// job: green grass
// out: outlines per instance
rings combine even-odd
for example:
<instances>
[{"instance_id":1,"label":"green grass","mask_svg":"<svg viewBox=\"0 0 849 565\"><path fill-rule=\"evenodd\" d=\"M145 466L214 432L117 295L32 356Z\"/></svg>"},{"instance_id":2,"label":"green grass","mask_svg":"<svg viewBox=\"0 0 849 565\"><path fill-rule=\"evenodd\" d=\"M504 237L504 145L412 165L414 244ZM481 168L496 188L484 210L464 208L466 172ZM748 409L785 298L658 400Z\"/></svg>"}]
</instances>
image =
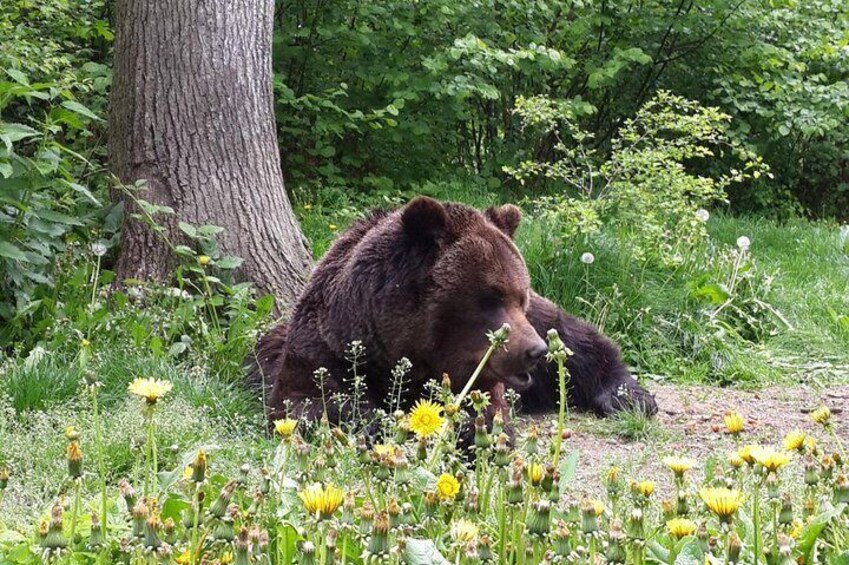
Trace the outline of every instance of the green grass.
<instances>
[{"instance_id":1,"label":"green grass","mask_svg":"<svg viewBox=\"0 0 849 565\"><path fill-rule=\"evenodd\" d=\"M603 233L591 240L561 239L553 225L528 213L516 240L525 256L536 290L576 315L588 319L621 344L625 358L641 377L683 383L703 383L755 387L767 384L799 381L824 386L849 379L849 259L835 225L798 220L782 222L760 218L712 216L708 225L712 242L697 251L694 260L678 269L636 264L615 244L615 238ZM230 376L213 371L201 350L173 359L130 344L117 334L91 336L96 353L87 373L80 369L75 355L46 352L38 359L8 359L0 368L0 464L11 464L17 477L4 501L5 521L13 523L32 514L31 508L43 509L62 487L64 427L72 424L83 430L83 446L91 445L91 412L84 376L100 381L110 465L115 478L131 472L141 439L125 440L141 427L138 404L127 400L127 384L137 376L160 378L175 383L167 413L180 415L159 425L160 445L177 447L162 456L176 459L199 445L216 446L212 460L216 471L234 470L268 446L261 403L254 393ZM772 287L763 296L792 323L792 328L754 341L719 335L703 323L702 306L693 300L689 285L698 275L723 280L722 264L708 258L732 251L740 234L751 238L751 254L759 274L772 276ZM400 205L404 196L383 197L376 201L333 191L295 197L295 208L318 256L331 244L334 236L369 207ZM581 417L574 423L598 434L637 441L664 442L666 433L656 422L631 414L607 421ZM483 188L444 183L425 185L418 191L442 199L460 200L482 208L505 200ZM592 265L582 264L579 255L590 250L596 258Z\"/></svg>"}]
</instances>

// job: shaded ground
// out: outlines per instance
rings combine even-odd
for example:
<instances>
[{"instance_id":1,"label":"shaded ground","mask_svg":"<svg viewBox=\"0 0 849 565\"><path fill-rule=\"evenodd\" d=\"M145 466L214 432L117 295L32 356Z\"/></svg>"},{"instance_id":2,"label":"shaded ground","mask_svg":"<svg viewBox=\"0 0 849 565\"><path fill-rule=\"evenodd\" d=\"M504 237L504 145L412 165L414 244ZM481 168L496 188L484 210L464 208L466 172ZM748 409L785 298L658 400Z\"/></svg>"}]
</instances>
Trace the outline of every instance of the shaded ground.
<instances>
[{"instance_id":1,"label":"shaded ground","mask_svg":"<svg viewBox=\"0 0 849 565\"><path fill-rule=\"evenodd\" d=\"M578 485L592 485L593 490L601 486L599 479L611 464L619 466L627 478L656 480L662 491L671 484L671 474L661 463L662 458L671 454L691 456L700 462L692 478L701 478L701 468L705 460L712 455L724 462L726 453L734 449L735 441L724 431L723 416L730 409L738 410L748 421L740 443L756 442L779 446L784 435L792 429L799 428L817 437L824 446L834 449L834 444L823 429L810 419L809 412L825 403L832 411L836 430L845 446L849 440L849 409L849 385L833 386L824 391L808 387L775 386L753 391L696 386L655 385L650 387L656 395L660 411L655 420L643 428L631 421L602 420L586 414L573 414L569 424L575 432L567 445L580 451L576 480ZM636 432L643 433L642 438L633 440L621 436Z\"/></svg>"}]
</instances>

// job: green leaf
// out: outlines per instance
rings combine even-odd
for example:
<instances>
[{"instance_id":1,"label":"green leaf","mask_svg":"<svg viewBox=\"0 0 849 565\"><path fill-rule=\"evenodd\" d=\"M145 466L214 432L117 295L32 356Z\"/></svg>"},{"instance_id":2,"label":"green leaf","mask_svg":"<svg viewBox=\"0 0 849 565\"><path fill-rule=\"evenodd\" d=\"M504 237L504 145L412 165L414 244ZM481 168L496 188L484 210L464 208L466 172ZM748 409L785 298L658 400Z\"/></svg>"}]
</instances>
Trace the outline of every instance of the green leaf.
<instances>
[{"instance_id":1,"label":"green leaf","mask_svg":"<svg viewBox=\"0 0 849 565\"><path fill-rule=\"evenodd\" d=\"M61 105L65 108L71 111L96 121L104 121L100 117L95 114L89 109L83 105L75 101L71 100L65 100Z\"/></svg>"},{"instance_id":2,"label":"green leaf","mask_svg":"<svg viewBox=\"0 0 849 565\"><path fill-rule=\"evenodd\" d=\"M19 261L27 261L27 257L22 250L10 242L6 241L0 241L0 256Z\"/></svg>"},{"instance_id":3,"label":"green leaf","mask_svg":"<svg viewBox=\"0 0 849 565\"><path fill-rule=\"evenodd\" d=\"M673 565L702 565L704 562L704 553L696 540L691 540L682 548L676 557Z\"/></svg>"},{"instance_id":4,"label":"green leaf","mask_svg":"<svg viewBox=\"0 0 849 565\"><path fill-rule=\"evenodd\" d=\"M406 546L404 556L405 563L409 565L450 565L450 563L438 550L432 540L408 538L406 541Z\"/></svg>"},{"instance_id":5,"label":"green leaf","mask_svg":"<svg viewBox=\"0 0 849 565\"><path fill-rule=\"evenodd\" d=\"M817 540L827 526L833 519L841 514L847 505L841 504L828 511L817 515L803 530L797 539L796 546L804 558L804 563L810 563L813 551Z\"/></svg>"},{"instance_id":6,"label":"green leaf","mask_svg":"<svg viewBox=\"0 0 849 565\"><path fill-rule=\"evenodd\" d=\"M13 169L10 163L0 163L0 176L7 178L11 177L13 173Z\"/></svg>"},{"instance_id":7,"label":"green leaf","mask_svg":"<svg viewBox=\"0 0 849 565\"><path fill-rule=\"evenodd\" d=\"M560 464L559 471L560 475L559 490L561 495L565 493L568 487L569 482L573 479L577 469L580 452L576 449L571 452Z\"/></svg>"},{"instance_id":8,"label":"green leaf","mask_svg":"<svg viewBox=\"0 0 849 565\"><path fill-rule=\"evenodd\" d=\"M12 122L0 122L0 138L5 144L8 151L12 151L12 143L26 138L40 135L39 132L26 125Z\"/></svg>"},{"instance_id":9,"label":"green leaf","mask_svg":"<svg viewBox=\"0 0 849 565\"><path fill-rule=\"evenodd\" d=\"M47 209L37 209L33 211L33 215L44 220L50 221L58 224L79 226L83 223L78 219L69 215Z\"/></svg>"},{"instance_id":10,"label":"green leaf","mask_svg":"<svg viewBox=\"0 0 849 565\"><path fill-rule=\"evenodd\" d=\"M226 256L216 260L215 265L220 269L228 270L229 269L235 269L239 267L243 263L243 259L241 257L231 256Z\"/></svg>"},{"instance_id":11,"label":"green leaf","mask_svg":"<svg viewBox=\"0 0 849 565\"><path fill-rule=\"evenodd\" d=\"M31 86L25 74L17 69L8 69L8 68L4 70L11 78L20 84L26 86Z\"/></svg>"},{"instance_id":12,"label":"green leaf","mask_svg":"<svg viewBox=\"0 0 849 565\"><path fill-rule=\"evenodd\" d=\"M185 233L189 237L194 239L198 237L198 233L195 227L190 224L180 221L178 224L179 229Z\"/></svg>"},{"instance_id":13,"label":"green leaf","mask_svg":"<svg viewBox=\"0 0 849 565\"><path fill-rule=\"evenodd\" d=\"M691 291L691 297L698 299L706 299L715 304L719 305L726 301L731 296L725 284L711 283L702 286Z\"/></svg>"},{"instance_id":14,"label":"green leaf","mask_svg":"<svg viewBox=\"0 0 849 565\"><path fill-rule=\"evenodd\" d=\"M64 181L66 185L76 192L80 193L84 196L96 206L100 206L102 204L100 202L86 187L76 183Z\"/></svg>"}]
</instances>

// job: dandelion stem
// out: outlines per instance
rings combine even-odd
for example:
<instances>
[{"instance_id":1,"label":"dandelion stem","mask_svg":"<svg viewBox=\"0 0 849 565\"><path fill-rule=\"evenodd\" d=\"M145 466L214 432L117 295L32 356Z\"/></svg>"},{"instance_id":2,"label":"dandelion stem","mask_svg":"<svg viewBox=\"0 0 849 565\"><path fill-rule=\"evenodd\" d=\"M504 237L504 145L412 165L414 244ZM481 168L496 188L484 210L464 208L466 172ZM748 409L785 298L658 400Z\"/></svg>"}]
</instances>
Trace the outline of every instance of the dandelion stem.
<instances>
[{"instance_id":1,"label":"dandelion stem","mask_svg":"<svg viewBox=\"0 0 849 565\"><path fill-rule=\"evenodd\" d=\"M457 398L456 404L461 407L463 401L475 383L480 374L497 348L505 343L510 331L510 325L505 323L499 330L490 334L490 345L480 362Z\"/></svg>"},{"instance_id":2,"label":"dandelion stem","mask_svg":"<svg viewBox=\"0 0 849 565\"><path fill-rule=\"evenodd\" d=\"M103 450L102 430L99 416L98 389L98 384L96 383L91 386L93 422L94 427L100 491L101 501L100 523L101 535L104 540L106 535L107 515L107 486L105 462Z\"/></svg>"},{"instance_id":3,"label":"dandelion stem","mask_svg":"<svg viewBox=\"0 0 849 565\"><path fill-rule=\"evenodd\" d=\"M79 477L73 480L75 484L74 489L74 503L72 512L70 528L69 543L73 545L80 508L81 488L81 484L82 480Z\"/></svg>"}]
</instances>

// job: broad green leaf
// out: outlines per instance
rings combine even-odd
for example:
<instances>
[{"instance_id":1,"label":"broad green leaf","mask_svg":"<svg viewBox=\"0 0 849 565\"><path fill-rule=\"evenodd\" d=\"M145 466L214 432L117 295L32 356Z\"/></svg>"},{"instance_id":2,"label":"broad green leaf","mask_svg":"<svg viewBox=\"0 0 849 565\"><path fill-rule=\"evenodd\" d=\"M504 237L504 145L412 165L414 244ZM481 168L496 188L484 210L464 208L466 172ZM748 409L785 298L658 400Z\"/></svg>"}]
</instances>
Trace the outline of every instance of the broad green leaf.
<instances>
[{"instance_id":1,"label":"broad green leaf","mask_svg":"<svg viewBox=\"0 0 849 565\"><path fill-rule=\"evenodd\" d=\"M450 565L450 563L438 550L432 540L409 538L406 541L406 546L404 556L404 561L409 565Z\"/></svg>"},{"instance_id":2,"label":"broad green leaf","mask_svg":"<svg viewBox=\"0 0 849 565\"><path fill-rule=\"evenodd\" d=\"M575 475L577 468L580 452L576 449L571 452L566 458L561 461L559 468L560 479L559 486L559 491L561 495L565 493L569 483Z\"/></svg>"},{"instance_id":3,"label":"broad green leaf","mask_svg":"<svg viewBox=\"0 0 849 565\"><path fill-rule=\"evenodd\" d=\"M704 561L704 553L696 540L691 540L686 543L677 555L675 560L674 565L703 565Z\"/></svg>"},{"instance_id":4,"label":"broad green leaf","mask_svg":"<svg viewBox=\"0 0 849 565\"><path fill-rule=\"evenodd\" d=\"M27 257L23 251L15 245L7 241L0 241L0 256L19 261L27 261Z\"/></svg>"},{"instance_id":5,"label":"broad green leaf","mask_svg":"<svg viewBox=\"0 0 849 565\"><path fill-rule=\"evenodd\" d=\"M67 109L71 111L89 118L96 121L102 121L102 119L86 107L78 102L71 100L67 100L62 102L62 106Z\"/></svg>"},{"instance_id":6,"label":"broad green leaf","mask_svg":"<svg viewBox=\"0 0 849 565\"><path fill-rule=\"evenodd\" d=\"M10 122L0 122L0 138L4 143L8 151L12 151L12 144L15 142L23 139L40 135L39 132L28 126L23 124Z\"/></svg>"},{"instance_id":7,"label":"broad green leaf","mask_svg":"<svg viewBox=\"0 0 849 565\"><path fill-rule=\"evenodd\" d=\"M228 270L229 269L235 269L239 267L243 263L243 259L241 257L231 256L226 256L216 260L215 265L220 269Z\"/></svg>"}]
</instances>

